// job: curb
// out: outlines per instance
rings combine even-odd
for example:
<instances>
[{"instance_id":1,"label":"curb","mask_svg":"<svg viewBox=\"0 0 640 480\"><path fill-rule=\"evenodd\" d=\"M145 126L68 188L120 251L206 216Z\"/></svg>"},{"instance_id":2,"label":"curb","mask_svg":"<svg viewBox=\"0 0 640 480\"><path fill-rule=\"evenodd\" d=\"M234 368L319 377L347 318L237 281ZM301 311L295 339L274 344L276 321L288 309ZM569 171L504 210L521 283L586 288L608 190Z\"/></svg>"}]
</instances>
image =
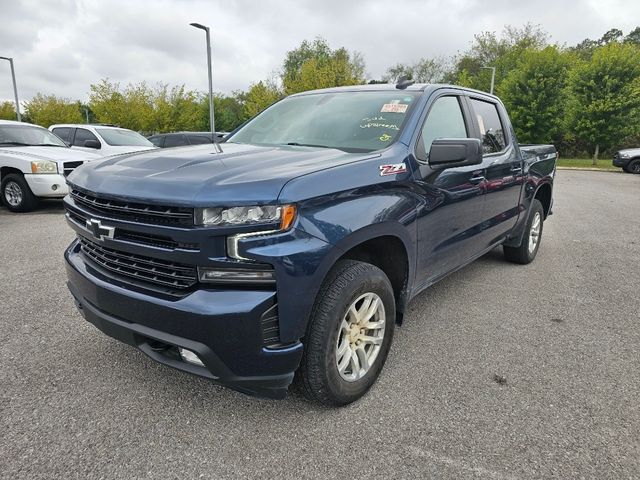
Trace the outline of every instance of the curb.
<instances>
[{"instance_id":1,"label":"curb","mask_svg":"<svg viewBox=\"0 0 640 480\"><path fill-rule=\"evenodd\" d=\"M556 166L557 170L563 170L586 171L594 171L601 172L618 173L622 173L622 169L617 169L607 168L605 169L601 168L579 167L578 167Z\"/></svg>"}]
</instances>

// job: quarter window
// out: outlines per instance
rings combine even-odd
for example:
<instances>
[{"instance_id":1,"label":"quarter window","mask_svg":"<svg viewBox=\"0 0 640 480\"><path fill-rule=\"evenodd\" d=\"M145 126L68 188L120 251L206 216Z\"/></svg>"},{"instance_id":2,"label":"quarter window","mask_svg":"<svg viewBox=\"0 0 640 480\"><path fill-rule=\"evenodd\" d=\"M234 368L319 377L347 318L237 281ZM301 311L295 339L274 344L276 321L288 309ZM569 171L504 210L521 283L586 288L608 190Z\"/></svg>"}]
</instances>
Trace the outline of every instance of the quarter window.
<instances>
[{"instance_id":1,"label":"quarter window","mask_svg":"<svg viewBox=\"0 0 640 480\"><path fill-rule=\"evenodd\" d=\"M477 120L481 135L481 139L483 147L483 153L488 154L503 151L506 146L505 135L496 104L475 99L471 99L471 103Z\"/></svg>"},{"instance_id":2,"label":"quarter window","mask_svg":"<svg viewBox=\"0 0 640 480\"><path fill-rule=\"evenodd\" d=\"M421 145L425 159L428 155L432 144L435 139L446 138L468 138L467 130L458 97L452 96L446 96L438 98L433 105L423 126L421 134Z\"/></svg>"}]
</instances>

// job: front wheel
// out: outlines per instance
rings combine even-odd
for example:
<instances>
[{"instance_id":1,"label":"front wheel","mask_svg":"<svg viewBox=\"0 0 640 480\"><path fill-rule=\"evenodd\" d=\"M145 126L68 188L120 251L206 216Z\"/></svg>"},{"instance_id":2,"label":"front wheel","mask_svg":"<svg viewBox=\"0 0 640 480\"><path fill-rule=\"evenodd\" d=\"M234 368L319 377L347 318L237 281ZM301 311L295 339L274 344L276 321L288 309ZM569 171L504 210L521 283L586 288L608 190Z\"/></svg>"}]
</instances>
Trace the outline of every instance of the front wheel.
<instances>
[{"instance_id":1,"label":"front wheel","mask_svg":"<svg viewBox=\"0 0 640 480\"><path fill-rule=\"evenodd\" d=\"M395 301L392 287L384 272L371 264L349 260L345 260L337 263L327 277L319 293L313 309L304 343L305 347L299 372L305 397L325 405L336 406L346 405L362 397L377 379L384 364L391 345L395 323Z\"/></svg>"},{"instance_id":2,"label":"front wheel","mask_svg":"<svg viewBox=\"0 0 640 480\"><path fill-rule=\"evenodd\" d=\"M640 174L640 158L639 160L635 160L630 162L627 166L626 169L628 173Z\"/></svg>"},{"instance_id":3,"label":"front wheel","mask_svg":"<svg viewBox=\"0 0 640 480\"><path fill-rule=\"evenodd\" d=\"M503 251L506 259L514 263L525 264L531 263L535 258L539 249L542 236L544 217L544 210L540 200L534 199L531 205L529 216L523 237L519 246L503 246Z\"/></svg>"},{"instance_id":4,"label":"front wheel","mask_svg":"<svg viewBox=\"0 0 640 480\"><path fill-rule=\"evenodd\" d=\"M38 204L38 198L33 194L26 181L22 175L13 173L5 176L1 181L0 188L2 199L7 208L13 212L25 212L30 211L36 208Z\"/></svg>"}]
</instances>

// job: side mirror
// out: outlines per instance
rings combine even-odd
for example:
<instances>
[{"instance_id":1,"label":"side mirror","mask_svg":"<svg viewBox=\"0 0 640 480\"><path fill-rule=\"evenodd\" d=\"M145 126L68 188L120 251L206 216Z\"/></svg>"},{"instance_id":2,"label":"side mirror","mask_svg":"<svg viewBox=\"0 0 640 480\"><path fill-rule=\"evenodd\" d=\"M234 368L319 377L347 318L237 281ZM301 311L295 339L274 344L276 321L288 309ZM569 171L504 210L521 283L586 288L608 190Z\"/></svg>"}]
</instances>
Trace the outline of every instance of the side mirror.
<instances>
[{"instance_id":1,"label":"side mirror","mask_svg":"<svg viewBox=\"0 0 640 480\"><path fill-rule=\"evenodd\" d=\"M101 145L99 141L95 140L85 140L84 145L85 148L101 149Z\"/></svg>"},{"instance_id":2,"label":"side mirror","mask_svg":"<svg viewBox=\"0 0 640 480\"><path fill-rule=\"evenodd\" d=\"M432 142L429 154L429 165L435 168L446 168L482 164L482 145L480 140L475 138L457 138L455 139L437 139Z\"/></svg>"}]
</instances>

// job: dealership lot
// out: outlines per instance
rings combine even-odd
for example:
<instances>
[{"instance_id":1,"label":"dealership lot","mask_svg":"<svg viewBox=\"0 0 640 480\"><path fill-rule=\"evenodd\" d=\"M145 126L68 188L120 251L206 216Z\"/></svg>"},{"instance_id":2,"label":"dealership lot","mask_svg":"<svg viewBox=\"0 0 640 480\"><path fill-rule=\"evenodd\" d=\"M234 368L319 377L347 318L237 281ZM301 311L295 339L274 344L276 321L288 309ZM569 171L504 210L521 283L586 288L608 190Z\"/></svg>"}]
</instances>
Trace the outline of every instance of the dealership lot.
<instances>
[{"instance_id":1,"label":"dealership lot","mask_svg":"<svg viewBox=\"0 0 640 480\"><path fill-rule=\"evenodd\" d=\"M640 175L560 170L555 193L555 213L545 225L542 246L535 263L523 267L504 262L498 249L418 296L395 337L391 353L380 380L363 400L339 410L321 409L294 394L281 402L253 399L155 363L141 353L101 334L77 314L66 288L62 252L73 236L64 221L60 203L50 203L32 214L14 215L0 208L0 365L0 477L13 478L290 478L580 478L636 478L640 476L640 217Z\"/></svg>"}]
</instances>

